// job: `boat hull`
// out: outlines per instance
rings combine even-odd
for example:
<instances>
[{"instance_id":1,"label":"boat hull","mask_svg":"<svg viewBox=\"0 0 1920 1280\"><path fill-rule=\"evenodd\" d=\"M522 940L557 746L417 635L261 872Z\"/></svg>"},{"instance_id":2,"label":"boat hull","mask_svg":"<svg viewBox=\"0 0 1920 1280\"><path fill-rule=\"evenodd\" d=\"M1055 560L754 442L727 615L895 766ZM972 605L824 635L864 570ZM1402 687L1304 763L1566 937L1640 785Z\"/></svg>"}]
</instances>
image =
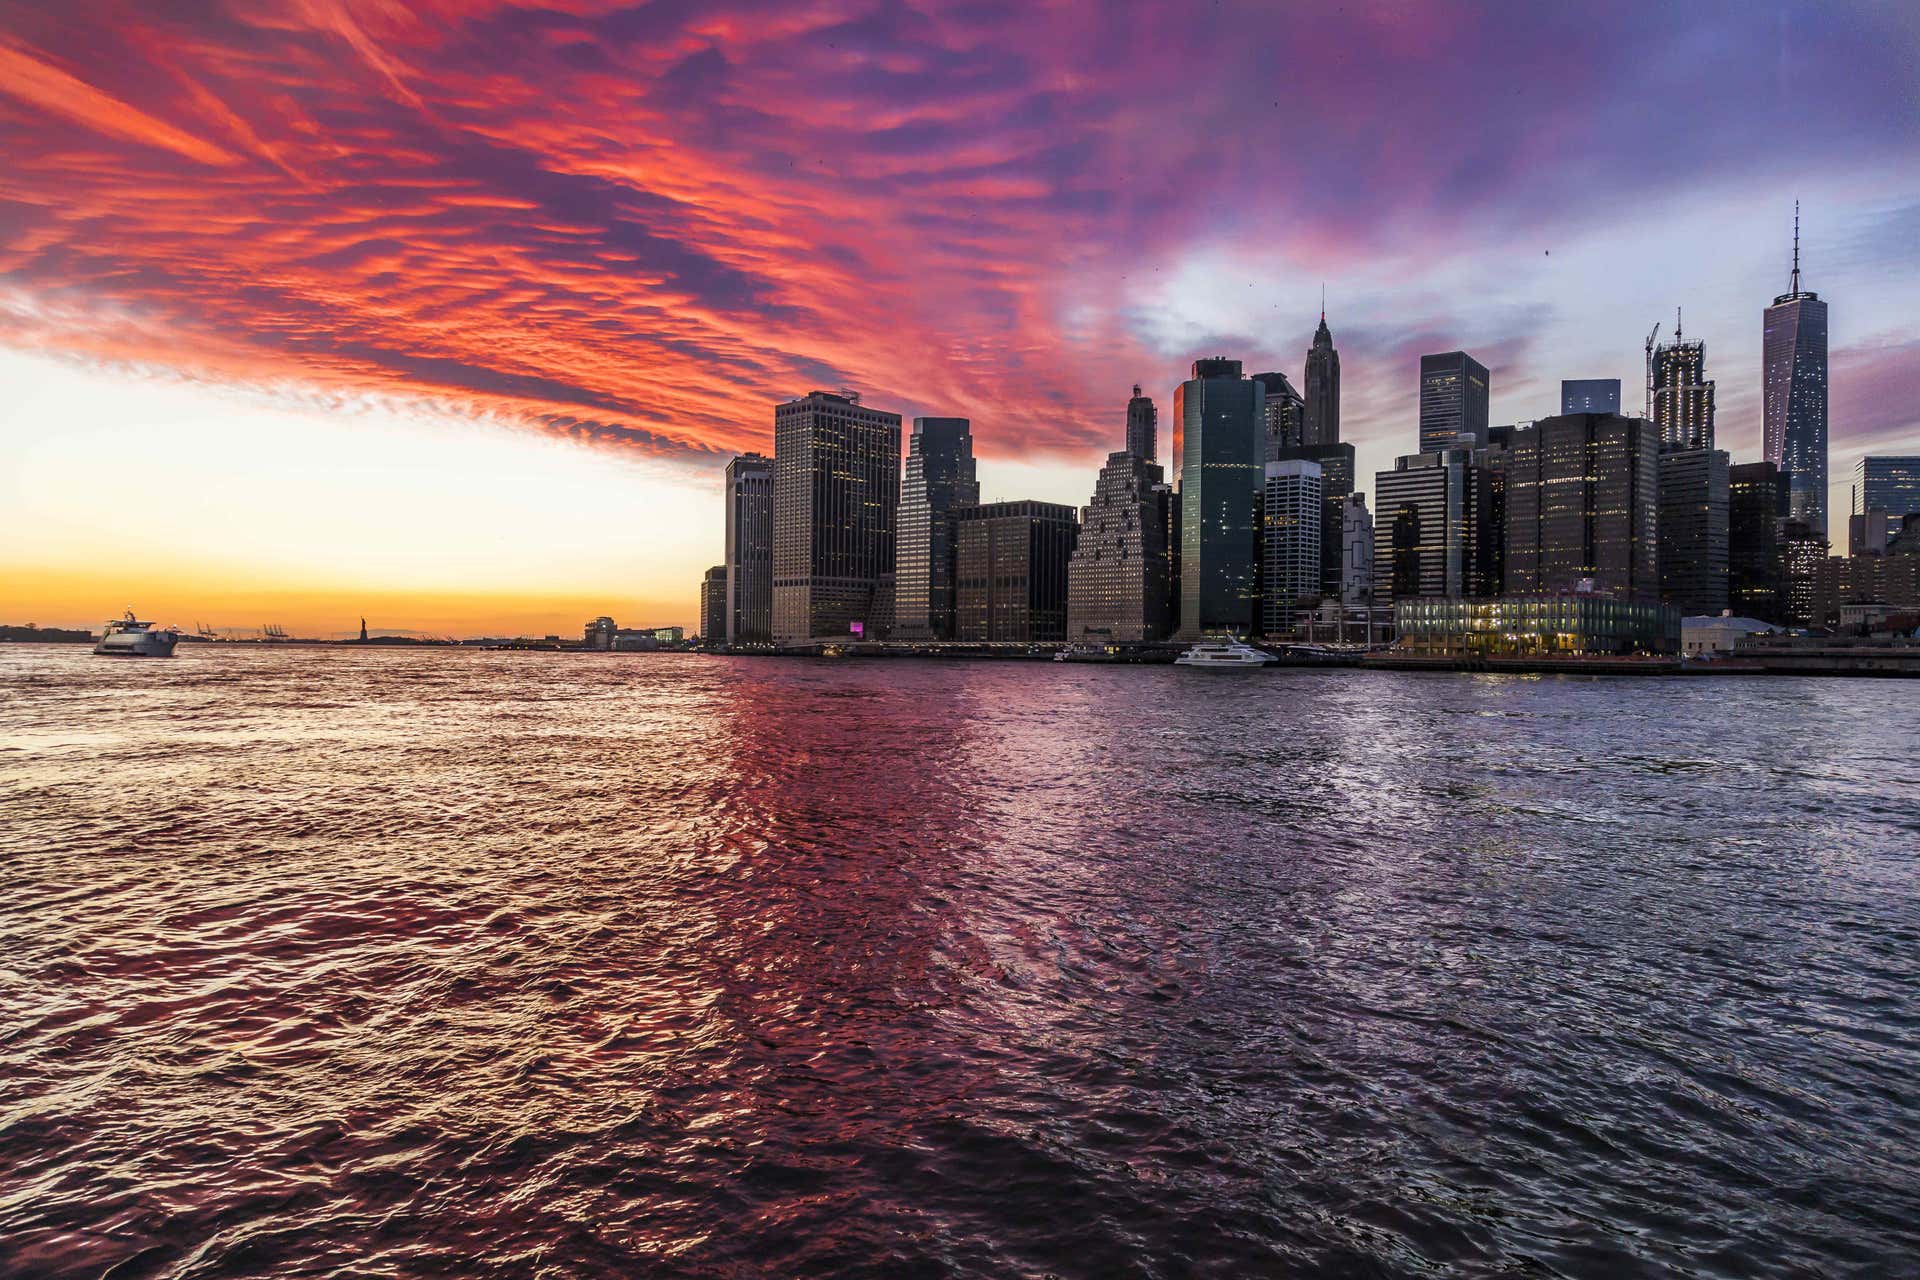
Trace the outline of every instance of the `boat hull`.
<instances>
[{"instance_id":1,"label":"boat hull","mask_svg":"<svg viewBox=\"0 0 1920 1280\"><path fill-rule=\"evenodd\" d=\"M94 654L102 656L135 657L171 657L178 638L170 633L144 633L136 635L114 635L101 640L93 649Z\"/></svg>"}]
</instances>

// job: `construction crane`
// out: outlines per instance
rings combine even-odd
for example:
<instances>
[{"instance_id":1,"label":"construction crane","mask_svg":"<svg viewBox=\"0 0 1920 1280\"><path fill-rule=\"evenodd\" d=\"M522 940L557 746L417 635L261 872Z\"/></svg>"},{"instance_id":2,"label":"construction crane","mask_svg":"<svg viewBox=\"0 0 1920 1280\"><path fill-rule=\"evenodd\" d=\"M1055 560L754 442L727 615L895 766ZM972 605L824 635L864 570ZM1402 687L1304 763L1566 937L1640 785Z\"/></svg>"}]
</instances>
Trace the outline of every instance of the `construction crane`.
<instances>
[{"instance_id":1,"label":"construction crane","mask_svg":"<svg viewBox=\"0 0 1920 1280\"><path fill-rule=\"evenodd\" d=\"M1643 404L1643 418L1650 420L1652 416L1651 405L1654 377L1654 354L1657 337L1661 326L1657 322L1645 341L1645 390Z\"/></svg>"}]
</instances>

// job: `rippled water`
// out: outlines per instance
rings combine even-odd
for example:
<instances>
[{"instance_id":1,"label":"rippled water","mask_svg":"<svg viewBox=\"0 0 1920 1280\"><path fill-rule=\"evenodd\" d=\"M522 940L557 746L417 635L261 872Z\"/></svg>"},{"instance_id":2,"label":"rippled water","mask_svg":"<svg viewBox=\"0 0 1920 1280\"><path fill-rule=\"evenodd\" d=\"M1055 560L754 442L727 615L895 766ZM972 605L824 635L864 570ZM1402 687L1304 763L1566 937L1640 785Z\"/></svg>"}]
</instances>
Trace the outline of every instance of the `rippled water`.
<instances>
[{"instance_id":1,"label":"rippled water","mask_svg":"<svg viewBox=\"0 0 1920 1280\"><path fill-rule=\"evenodd\" d=\"M368 1276L1914 1274L1920 1227L1920 699L1909 685L1869 681L1577 679L749 659L186 647L173 662L105 662L76 648L0 646L0 1266L6 1276Z\"/></svg>"}]
</instances>

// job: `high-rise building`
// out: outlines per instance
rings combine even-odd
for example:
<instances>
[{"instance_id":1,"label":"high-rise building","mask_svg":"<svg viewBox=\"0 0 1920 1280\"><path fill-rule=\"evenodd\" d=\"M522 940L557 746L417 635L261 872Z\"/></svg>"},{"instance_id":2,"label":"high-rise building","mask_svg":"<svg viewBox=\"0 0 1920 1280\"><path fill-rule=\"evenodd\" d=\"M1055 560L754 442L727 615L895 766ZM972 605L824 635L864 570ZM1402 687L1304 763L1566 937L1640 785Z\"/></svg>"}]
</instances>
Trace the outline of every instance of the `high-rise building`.
<instances>
[{"instance_id":1,"label":"high-rise building","mask_svg":"<svg viewBox=\"0 0 1920 1280\"><path fill-rule=\"evenodd\" d=\"M1470 449L1447 449L1399 457L1393 470L1376 473L1375 502L1374 600L1380 605L1390 604L1395 598L1417 596L1456 596L1466 594L1466 535Z\"/></svg>"},{"instance_id":2,"label":"high-rise building","mask_svg":"<svg viewBox=\"0 0 1920 1280\"><path fill-rule=\"evenodd\" d=\"M1572 593L1590 582L1593 589L1623 597L1658 596L1658 449L1652 422L1620 415L1574 414L1544 419L1515 433L1507 471L1505 592L1512 594Z\"/></svg>"},{"instance_id":3,"label":"high-rise building","mask_svg":"<svg viewBox=\"0 0 1920 1280\"><path fill-rule=\"evenodd\" d=\"M1270 456L1269 461L1305 460L1315 462L1321 469L1323 512L1322 529L1327 532L1321 543L1322 564L1320 594L1334 598L1341 592L1342 568L1340 544L1334 535L1341 527L1341 508L1355 487L1355 448L1350 444L1335 442L1323 445L1305 445L1298 448L1281 450L1276 457Z\"/></svg>"},{"instance_id":4,"label":"high-rise building","mask_svg":"<svg viewBox=\"0 0 1920 1280\"><path fill-rule=\"evenodd\" d=\"M1685 616L1717 615L1729 607L1729 457L1723 450L1703 449L1670 449L1659 454L1658 539L1661 594Z\"/></svg>"},{"instance_id":5,"label":"high-rise building","mask_svg":"<svg viewBox=\"0 0 1920 1280\"><path fill-rule=\"evenodd\" d=\"M919 416L913 420L904 468L895 560L894 633L904 639L952 639L954 632L954 531L951 512L961 507L977 505L980 497L968 418Z\"/></svg>"},{"instance_id":6,"label":"high-rise building","mask_svg":"<svg viewBox=\"0 0 1920 1280\"><path fill-rule=\"evenodd\" d=\"M1677 319L1672 341L1653 348L1651 369L1652 411L1662 450L1711 450L1714 446L1715 383L1705 378L1705 342L1684 342L1681 324Z\"/></svg>"},{"instance_id":7,"label":"high-rise building","mask_svg":"<svg viewBox=\"0 0 1920 1280\"><path fill-rule=\"evenodd\" d=\"M1342 576L1339 597L1343 607L1358 607L1371 605L1373 601L1373 575L1375 540L1374 524L1363 493L1352 493L1343 501L1341 531L1342 557Z\"/></svg>"},{"instance_id":8,"label":"high-rise building","mask_svg":"<svg viewBox=\"0 0 1920 1280\"><path fill-rule=\"evenodd\" d=\"M1249 635L1259 624L1258 559L1260 550L1257 512L1264 480L1265 405L1262 383L1243 378L1240 361L1216 358L1195 361L1190 379L1179 386L1175 396L1176 446L1181 478L1181 585L1180 634L1191 639L1216 630Z\"/></svg>"},{"instance_id":9,"label":"high-rise building","mask_svg":"<svg viewBox=\"0 0 1920 1280\"><path fill-rule=\"evenodd\" d=\"M1278 460L1284 450L1299 447L1303 441L1305 428L1305 401L1283 372L1269 372L1252 375L1252 380L1262 385L1265 394L1264 409L1265 439L1263 461L1268 462Z\"/></svg>"},{"instance_id":10,"label":"high-rise building","mask_svg":"<svg viewBox=\"0 0 1920 1280\"><path fill-rule=\"evenodd\" d=\"M862 406L856 396L815 391L775 408L773 633L777 642L793 642L866 633L883 575L893 573L900 467L900 415Z\"/></svg>"},{"instance_id":11,"label":"high-rise building","mask_svg":"<svg viewBox=\"0 0 1920 1280\"><path fill-rule=\"evenodd\" d=\"M1110 454L1100 474L1070 561L1067 637L1072 640L1100 640L1115 643L1153 642L1164 638L1170 629L1170 567L1168 537L1171 494L1158 465L1127 450Z\"/></svg>"},{"instance_id":12,"label":"high-rise building","mask_svg":"<svg viewBox=\"0 0 1920 1280\"><path fill-rule=\"evenodd\" d=\"M1125 450L1149 464L1157 462L1157 409L1152 399L1144 395L1139 384L1134 384L1127 408Z\"/></svg>"},{"instance_id":13,"label":"high-rise building","mask_svg":"<svg viewBox=\"0 0 1920 1280\"><path fill-rule=\"evenodd\" d=\"M1920 512L1920 456L1869 455L1856 462L1854 482L1859 508L1863 512L1877 508L1886 511L1890 528L1897 530L1905 516Z\"/></svg>"},{"instance_id":14,"label":"high-rise building","mask_svg":"<svg viewBox=\"0 0 1920 1280\"><path fill-rule=\"evenodd\" d=\"M729 643L768 643L772 637L773 567L773 462L761 454L749 453L732 458L726 469L727 508L724 551L727 588L723 628L709 637Z\"/></svg>"},{"instance_id":15,"label":"high-rise building","mask_svg":"<svg viewBox=\"0 0 1920 1280\"><path fill-rule=\"evenodd\" d=\"M1421 453L1452 447L1461 434L1469 434L1484 443L1489 423L1490 377L1486 368L1464 352L1457 351L1420 357L1419 442Z\"/></svg>"},{"instance_id":16,"label":"high-rise building","mask_svg":"<svg viewBox=\"0 0 1920 1280\"><path fill-rule=\"evenodd\" d=\"M703 641L712 644L724 638L727 597L726 587L728 572L725 565L711 567L703 576L700 600L700 634Z\"/></svg>"},{"instance_id":17,"label":"high-rise building","mask_svg":"<svg viewBox=\"0 0 1920 1280\"><path fill-rule=\"evenodd\" d=\"M1262 610L1262 634L1279 636L1292 632L1297 614L1309 610L1321 595L1322 478L1320 464L1302 459L1267 462L1264 468Z\"/></svg>"},{"instance_id":18,"label":"high-rise building","mask_svg":"<svg viewBox=\"0 0 1920 1280\"><path fill-rule=\"evenodd\" d=\"M1852 513L1849 518L1848 547L1847 556L1852 557L1885 555L1890 537L1898 528L1896 523L1890 521L1885 509L1874 507L1862 512Z\"/></svg>"},{"instance_id":19,"label":"high-rise building","mask_svg":"<svg viewBox=\"0 0 1920 1280\"><path fill-rule=\"evenodd\" d=\"M1793 260L1789 289L1765 309L1763 329L1763 416L1764 456L1788 477L1791 518L1805 522L1813 532L1824 537L1827 531L1828 392L1828 307L1814 292L1802 290L1799 256L1798 207L1796 202Z\"/></svg>"},{"instance_id":20,"label":"high-rise building","mask_svg":"<svg viewBox=\"0 0 1920 1280\"><path fill-rule=\"evenodd\" d=\"M1815 607L1817 580L1830 548L1827 538L1804 520L1790 518L1782 523L1782 572L1784 621L1794 626L1814 626L1824 621Z\"/></svg>"},{"instance_id":21,"label":"high-rise building","mask_svg":"<svg viewBox=\"0 0 1920 1280\"><path fill-rule=\"evenodd\" d=\"M1562 381L1560 414L1583 413L1619 413L1621 409L1621 381L1617 379L1576 379Z\"/></svg>"},{"instance_id":22,"label":"high-rise building","mask_svg":"<svg viewBox=\"0 0 1920 1280\"><path fill-rule=\"evenodd\" d=\"M1034 500L992 503L957 509L956 639L977 642L1040 642L1066 640L1070 566L1078 530L1078 513L1070 506Z\"/></svg>"},{"instance_id":23,"label":"high-rise building","mask_svg":"<svg viewBox=\"0 0 1920 1280\"><path fill-rule=\"evenodd\" d=\"M1776 623L1785 621L1784 576L1781 529L1790 498L1779 469L1772 462L1758 461L1729 467L1729 606L1736 615Z\"/></svg>"},{"instance_id":24,"label":"high-rise building","mask_svg":"<svg viewBox=\"0 0 1920 1280\"><path fill-rule=\"evenodd\" d=\"M1340 442L1340 360L1327 325L1324 307L1306 359L1304 382L1305 420L1302 444L1309 447L1330 445Z\"/></svg>"}]
</instances>

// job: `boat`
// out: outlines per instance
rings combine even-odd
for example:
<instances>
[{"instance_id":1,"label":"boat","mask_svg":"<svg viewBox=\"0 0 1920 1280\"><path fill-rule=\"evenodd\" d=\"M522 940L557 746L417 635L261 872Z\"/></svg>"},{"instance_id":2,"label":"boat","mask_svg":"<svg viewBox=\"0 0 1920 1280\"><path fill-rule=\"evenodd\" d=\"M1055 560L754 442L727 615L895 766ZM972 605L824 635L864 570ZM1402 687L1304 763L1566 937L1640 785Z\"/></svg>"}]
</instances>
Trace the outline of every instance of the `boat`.
<instances>
[{"instance_id":1,"label":"boat","mask_svg":"<svg viewBox=\"0 0 1920 1280\"><path fill-rule=\"evenodd\" d=\"M1121 660L1117 648L1102 642L1074 642L1053 654L1053 661L1066 663L1113 663Z\"/></svg>"},{"instance_id":2,"label":"boat","mask_svg":"<svg viewBox=\"0 0 1920 1280\"><path fill-rule=\"evenodd\" d=\"M102 636L92 652L97 655L145 657L171 657L179 636L174 628L155 628L151 623L138 620L132 610L128 610L123 619L109 621L104 624Z\"/></svg>"},{"instance_id":3,"label":"boat","mask_svg":"<svg viewBox=\"0 0 1920 1280\"><path fill-rule=\"evenodd\" d=\"M1274 661L1272 656L1237 639L1220 641L1204 641L1191 647L1175 660L1175 665L1214 670L1238 670L1257 669Z\"/></svg>"}]
</instances>

